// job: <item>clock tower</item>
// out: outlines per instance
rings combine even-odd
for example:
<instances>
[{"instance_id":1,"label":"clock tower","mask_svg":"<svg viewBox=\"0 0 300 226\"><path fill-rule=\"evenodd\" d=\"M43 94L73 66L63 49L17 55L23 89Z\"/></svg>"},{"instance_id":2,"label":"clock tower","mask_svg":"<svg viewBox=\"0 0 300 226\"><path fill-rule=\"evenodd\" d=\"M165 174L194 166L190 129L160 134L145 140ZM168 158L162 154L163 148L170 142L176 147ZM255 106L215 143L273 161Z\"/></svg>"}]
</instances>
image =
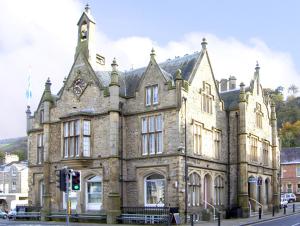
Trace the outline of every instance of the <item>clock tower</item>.
<instances>
[{"instance_id":1,"label":"clock tower","mask_svg":"<svg viewBox=\"0 0 300 226\"><path fill-rule=\"evenodd\" d=\"M76 49L75 58L76 59L79 53L83 53L83 54L89 62L93 68L95 70L100 69L98 68L105 65L105 59L102 55L96 54L96 44L95 40L96 36L95 31L96 24L94 19L90 11L89 5L87 4L84 11L81 16L77 24L78 28L78 40Z\"/></svg>"}]
</instances>

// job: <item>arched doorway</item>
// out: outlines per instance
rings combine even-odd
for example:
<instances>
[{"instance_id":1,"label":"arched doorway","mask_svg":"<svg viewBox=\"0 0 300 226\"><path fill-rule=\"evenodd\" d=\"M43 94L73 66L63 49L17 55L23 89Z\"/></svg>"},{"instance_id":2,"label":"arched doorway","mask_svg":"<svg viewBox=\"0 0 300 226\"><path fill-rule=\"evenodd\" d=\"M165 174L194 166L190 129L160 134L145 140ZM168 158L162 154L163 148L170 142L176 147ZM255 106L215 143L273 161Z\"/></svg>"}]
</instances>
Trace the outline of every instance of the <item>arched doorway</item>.
<instances>
[{"instance_id":1,"label":"arched doorway","mask_svg":"<svg viewBox=\"0 0 300 226\"><path fill-rule=\"evenodd\" d=\"M159 206L164 206L165 204L165 177L159 174L152 174L148 176L147 176L144 181L144 187L145 191L144 196L145 206L154 206L152 207Z\"/></svg>"},{"instance_id":2,"label":"arched doorway","mask_svg":"<svg viewBox=\"0 0 300 226\"><path fill-rule=\"evenodd\" d=\"M210 175L208 174L206 174L204 178L204 193L203 191L204 195L204 207L207 208L207 203L213 204L212 203L212 179Z\"/></svg>"},{"instance_id":3,"label":"arched doorway","mask_svg":"<svg viewBox=\"0 0 300 226\"><path fill-rule=\"evenodd\" d=\"M251 205L251 208L254 212L255 208L255 204L256 205L255 201L252 200L256 200L256 198L257 190L256 192L257 186L257 178L253 177L255 176L250 176L248 179L248 193L249 201Z\"/></svg>"}]
</instances>

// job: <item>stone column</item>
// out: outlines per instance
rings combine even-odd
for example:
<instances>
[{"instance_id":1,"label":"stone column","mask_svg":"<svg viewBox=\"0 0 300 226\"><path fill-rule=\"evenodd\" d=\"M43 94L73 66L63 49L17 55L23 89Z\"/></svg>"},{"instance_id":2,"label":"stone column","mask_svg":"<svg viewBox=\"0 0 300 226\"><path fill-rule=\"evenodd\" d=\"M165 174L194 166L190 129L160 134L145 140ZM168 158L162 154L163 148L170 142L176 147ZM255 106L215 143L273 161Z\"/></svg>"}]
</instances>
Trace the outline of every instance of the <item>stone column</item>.
<instances>
[{"instance_id":1,"label":"stone column","mask_svg":"<svg viewBox=\"0 0 300 226\"><path fill-rule=\"evenodd\" d=\"M239 173L238 177L238 185L239 183L238 190L238 204L239 206L242 210L242 217L248 217L249 215L249 208L248 204L249 200L248 193L248 174L247 151L247 136L246 127L247 123L246 110L247 106L245 90L244 85L242 82L240 85L240 90L239 111L239 115L238 122L239 126L238 137L239 143L237 153L239 155L238 164L238 169Z\"/></svg>"},{"instance_id":2,"label":"stone column","mask_svg":"<svg viewBox=\"0 0 300 226\"><path fill-rule=\"evenodd\" d=\"M49 77L45 84L45 88L42 100L43 101L44 109L43 131L43 139L44 151L43 149L44 155L43 172L44 182L45 188L43 197L42 218L44 221L46 216L50 213L51 209L51 203L50 182L50 163L49 159L50 147L49 140L50 142L50 111L51 105L53 101L50 87L51 89L51 83Z\"/></svg>"},{"instance_id":3,"label":"stone column","mask_svg":"<svg viewBox=\"0 0 300 226\"><path fill-rule=\"evenodd\" d=\"M120 183L120 158L119 160L120 154L120 146L120 111L119 105L120 101L119 94L119 76L117 70L117 64L115 58L110 66L112 66L111 81L109 88L110 97L109 110L109 144L110 156L108 159L109 165L108 163L109 187L110 191L108 195L107 202L107 223L110 224L116 223L116 217L121 214Z\"/></svg>"},{"instance_id":4,"label":"stone column","mask_svg":"<svg viewBox=\"0 0 300 226\"><path fill-rule=\"evenodd\" d=\"M272 190L273 194L272 199L273 206L274 206L276 211L279 211L279 204L280 206L279 199L279 188L278 177L279 169L278 165L280 161L279 161L278 157L279 157L278 145L277 126L277 122L275 109L275 105L273 101L272 100L271 107L271 117L272 137L272 165L273 169L272 182Z\"/></svg>"}]
</instances>

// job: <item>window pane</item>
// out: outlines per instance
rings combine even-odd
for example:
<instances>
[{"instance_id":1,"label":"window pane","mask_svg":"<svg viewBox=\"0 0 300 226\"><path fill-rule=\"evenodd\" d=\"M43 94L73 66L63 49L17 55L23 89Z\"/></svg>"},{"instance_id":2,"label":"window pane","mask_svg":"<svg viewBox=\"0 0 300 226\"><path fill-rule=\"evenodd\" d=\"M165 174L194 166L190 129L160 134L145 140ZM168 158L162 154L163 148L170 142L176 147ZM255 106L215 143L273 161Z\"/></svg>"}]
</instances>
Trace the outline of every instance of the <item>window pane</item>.
<instances>
[{"instance_id":1,"label":"window pane","mask_svg":"<svg viewBox=\"0 0 300 226\"><path fill-rule=\"evenodd\" d=\"M64 137L68 137L69 136L68 129L68 123L64 123Z\"/></svg>"},{"instance_id":2,"label":"window pane","mask_svg":"<svg viewBox=\"0 0 300 226\"><path fill-rule=\"evenodd\" d=\"M72 138L74 137L70 138L70 156L74 156L74 138Z\"/></svg>"},{"instance_id":3,"label":"window pane","mask_svg":"<svg viewBox=\"0 0 300 226\"><path fill-rule=\"evenodd\" d=\"M160 132L156 134L157 136L156 145L156 149L157 153L162 153L163 149L162 138L162 132Z\"/></svg>"},{"instance_id":4,"label":"window pane","mask_svg":"<svg viewBox=\"0 0 300 226\"><path fill-rule=\"evenodd\" d=\"M66 137L64 140L64 156L67 157L68 157L68 140Z\"/></svg>"},{"instance_id":5,"label":"window pane","mask_svg":"<svg viewBox=\"0 0 300 226\"><path fill-rule=\"evenodd\" d=\"M153 104L157 104L158 102L158 85L157 85L153 87Z\"/></svg>"},{"instance_id":6,"label":"window pane","mask_svg":"<svg viewBox=\"0 0 300 226\"><path fill-rule=\"evenodd\" d=\"M84 137L83 140L83 156L88 156L86 157L90 156L90 137Z\"/></svg>"},{"instance_id":7,"label":"window pane","mask_svg":"<svg viewBox=\"0 0 300 226\"><path fill-rule=\"evenodd\" d=\"M147 118L145 117L146 118L142 118L142 133L147 133Z\"/></svg>"},{"instance_id":8,"label":"window pane","mask_svg":"<svg viewBox=\"0 0 300 226\"><path fill-rule=\"evenodd\" d=\"M155 130L154 125L154 116L150 116L152 117L149 117L149 132L154 132L154 128Z\"/></svg>"},{"instance_id":9,"label":"window pane","mask_svg":"<svg viewBox=\"0 0 300 226\"><path fill-rule=\"evenodd\" d=\"M165 188L164 180L153 180L149 181L146 181L146 198L147 204L161 205L162 207L164 204L164 186Z\"/></svg>"},{"instance_id":10,"label":"window pane","mask_svg":"<svg viewBox=\"0 0 300 226\"><path fill-rule=\"evenodd\" d=\"M90 121L86 121L86 119L83 123L83 135L90 135Z\"/></svg>"},{"instance_id":11,"label":"window pane","mask_svg":"<svg viewBox=\"0 0 300 226\"><path fill-rule=\"evenodd\" d=\"M155 135L154 134L150 134L149 137L149 142L150 150L150 154L155 154Z\"/></svg>"},{"instance_id":12,"label":"window pane","mask_svg":"<svg viewBox=\"0 0 300 226\"><path fill-rule=\"evenodd\" d=\"M146 106L152 105L151 104L151 87L147 87L146 90Z\"/></svg>"},{"instance_id":13,"label":"window pane","mask_svg":"<svg viewBox=\"0 0 300 226\"><path fill-rule=\"evenodd\" d=\"M156 118L156 131L161 131L162 129L162 116L161 115L157 115Z\"/></svg>"},{"instance_id":14,"label":"window pane","mask_svg":"<svg viewBox=\"0 0 300 226\"><path fill-rule=\"evenodd\" d=\"M147 135L143 135L142 141L143 155L148 154L148 142Z\"/></svg>"},{"instance_id":15,"label":"window pane","mask_svg":"<svg viewBox=\"0 0 300 226\"><path fill-rule=\"evenodd\" d=\"M77 120L75 122L75 135L80 135L80 122L81 121Z\"/></svg>"},{"instance_id":16,"label":"window pane","mask_svg":"<svg viewBox=\"0 0 300 226\"><path fill-rule=\"evenodd\" d=\"M78 156L79 156L79 137L75 137L75 155Z\"/></svg>"},{"instance_id":17,"label":"window pane","mask_svg":"<svg viewBox=\"0 0 300 226\"><path fill-rule=\"evenodd\" d=\"M72 121L71 123L70 121L70 125L69 123L70 127L69 129L70 131L69 130L70 136L74 136L74 121Z\"/></svg>"},{"instance_id":18,"label":"window pane","mask_svg":"<svg viewBox=\"0 0 300 226\"><path fill-rule=\"evenodd\" d=\"M101 182L88 182L88 203L100 203L101 201Z\"/></svg>"}]
</instances>

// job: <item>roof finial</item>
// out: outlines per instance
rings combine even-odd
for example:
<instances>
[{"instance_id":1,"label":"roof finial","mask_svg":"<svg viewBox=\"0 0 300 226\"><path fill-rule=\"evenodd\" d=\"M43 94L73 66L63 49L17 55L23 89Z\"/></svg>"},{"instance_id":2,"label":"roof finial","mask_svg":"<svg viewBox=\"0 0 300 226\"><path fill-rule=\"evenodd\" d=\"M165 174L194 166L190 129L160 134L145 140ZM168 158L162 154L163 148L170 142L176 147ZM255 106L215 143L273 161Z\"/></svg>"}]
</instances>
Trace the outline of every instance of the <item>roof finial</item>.
<instances>
[{"instance_id":1,"label":"roof finial","mask_svg":"<svg viewBox=\"0 0 300 226\"><path fill-rule=\"evenodd\" d=\"M116 60L115 56L111 65L112 67L112 71L117 71L117 67L118 65L116 61Z\"/></svg>"},{"instance_id":2,"label":"roof finial","mask_svg":"<svg viewBox=\"0 0 300 226\"><path fill-rule=\"evenodd\" d=\"M90 12L90 8L88 2L85 7L85 12L89 14Z\"/></svg>"},{"instance_id":3,"label":"roof finial","mask_svg":"<svg viewBox=\"0 0 300 226\"><path fill-rule=\"evenodd\" d=\"M260 67L258 61L256 61L256 65L255 70L258 74L259 73Z\"/></svg>"},{"instance_id":4,"label":"roof finial","mask_svg":"<svg viewBox=\"0 0 300 226\"><path fill-rule=\"evenodd\" d=\"M201 45L202 45L202 49L205 50L206 50L207 46L206 48L207 44L207 42L205 36L202 40Z\"/></svg>"},{"instance_id":5,"label":"roof finial","mask_svg":"<svg viewBox=\"0 0 300 226\"><path fill-rule=\"evenodd\" d=\"M152 46L151 55L150 53L151 59L154 59L155 55L156 55L155 52L154 48Z\"/></svg>"},{"instance_id":6,"label":"roof finial","mask_svg":"<svg viewBox=\"0 0 300 226\"><path fill-rule=\"evenodd\" d=\"M112 63L111 66L112 66L111 79L110 86L116 85L119 86L119 76L117 71L117 67L118 65L116 61L116 58L114 58Z\"/></svg>"}]
</instances>

